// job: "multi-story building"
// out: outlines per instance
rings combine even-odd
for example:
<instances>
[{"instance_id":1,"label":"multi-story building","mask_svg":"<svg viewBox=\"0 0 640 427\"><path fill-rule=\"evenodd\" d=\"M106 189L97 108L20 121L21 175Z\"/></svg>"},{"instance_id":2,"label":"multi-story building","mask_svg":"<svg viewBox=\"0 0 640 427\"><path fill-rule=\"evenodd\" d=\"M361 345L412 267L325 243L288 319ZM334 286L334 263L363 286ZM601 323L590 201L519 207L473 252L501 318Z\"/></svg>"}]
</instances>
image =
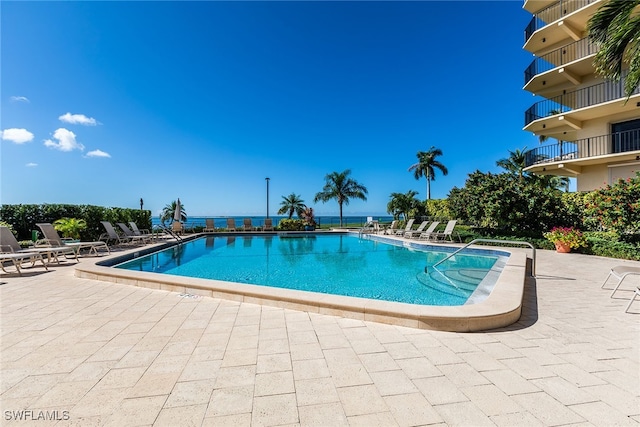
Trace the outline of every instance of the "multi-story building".
<instances>
[{"instance_id":1,"label":"multi-story building","mask_svg":"<svg viewBox=\"0 0 640 427\"><path fill-rule=\"evenodd\" d=\"M525 112L525 130L532 132L539 137L543 145L526 152L525 170L537 174L547 174L577 178L577 187L579 191L595 189L618 180L634 176L636 171L640 171L640 90L636 90L628 100L624 93L624 77L618 82L605 80L595 74L593 61L597 48L588 40L587 21L606 0L525 0L524 9L532 13L533 18L525 30L525 40L524 49L536 56L525 72L525 89L540 98Z\"/></svg>"}]
</instances>

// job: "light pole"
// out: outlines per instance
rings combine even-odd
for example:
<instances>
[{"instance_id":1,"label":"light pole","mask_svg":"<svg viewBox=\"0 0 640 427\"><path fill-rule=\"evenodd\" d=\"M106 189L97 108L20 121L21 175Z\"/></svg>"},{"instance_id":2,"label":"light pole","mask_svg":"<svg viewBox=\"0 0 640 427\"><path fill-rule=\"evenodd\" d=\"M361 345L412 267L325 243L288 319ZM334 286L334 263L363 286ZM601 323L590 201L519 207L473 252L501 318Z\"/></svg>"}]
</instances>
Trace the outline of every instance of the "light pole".
<instances>
[{"instance_id":1,"label":"light pole","mask_svg":"<svg viewBox=\"0 0 640 427\"><path fill-rule=\"evenodd\" d=\"M266 197L267 195L266 202L266 217L269 218L269 184L270 178L268 177L265 178L266 182Z\"/></svg>"}]
</instances>

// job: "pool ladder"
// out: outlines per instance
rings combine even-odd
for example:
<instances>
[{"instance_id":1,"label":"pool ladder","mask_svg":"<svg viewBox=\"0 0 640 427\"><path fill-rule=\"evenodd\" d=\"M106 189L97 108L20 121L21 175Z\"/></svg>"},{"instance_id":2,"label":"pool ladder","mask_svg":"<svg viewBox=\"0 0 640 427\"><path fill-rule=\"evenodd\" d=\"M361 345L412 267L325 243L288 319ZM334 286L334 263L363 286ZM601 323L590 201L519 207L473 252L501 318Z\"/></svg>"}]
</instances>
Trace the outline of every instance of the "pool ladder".
<instances>
[{"instance_id":1,"label":"pool ladder","mask_svg":"<svg viewBox=\"0 0 640 427\"><path fill-rule=\"evenodd\" d=\"M360 228L358 234L360 239L365 234L369 233L373 233L377 234L378 233L380 229L379 224L377 220L373 220L371 221L366 221L368 222L364 224L364 226Z\"/></svg>"},{"instance_id":2,"label":"pool ladder","mask_svg":"<svg viewBox=\"0 0 640 427\"><path fill-rule=\"evenodd\" d=\"M530 247L532 250L532 276L535 277L536 273L536 249L531 243L523 241L503 240L478 238L473 240L436 263L431 267L438 271L436 267L445 261L451 258L465 249L470 246L478 242L495 243L504 243L512 245L524 245ZM427 267L425 267L425 272L427 271Z\"/></svg>"},{"instance_id":3,"label":"pool ladder","mask_svg":"<svg viewBox=\"0 0 640 427\"><path fill-rule=\"evenodd\" d=\"M162 225L157 225L156 227L162 230L163 232L168 234L174 238L175 238L178 243L178 244L182 244L183 240L181 236L180 236L171 229Z\"/></svg>"}]
</instances>

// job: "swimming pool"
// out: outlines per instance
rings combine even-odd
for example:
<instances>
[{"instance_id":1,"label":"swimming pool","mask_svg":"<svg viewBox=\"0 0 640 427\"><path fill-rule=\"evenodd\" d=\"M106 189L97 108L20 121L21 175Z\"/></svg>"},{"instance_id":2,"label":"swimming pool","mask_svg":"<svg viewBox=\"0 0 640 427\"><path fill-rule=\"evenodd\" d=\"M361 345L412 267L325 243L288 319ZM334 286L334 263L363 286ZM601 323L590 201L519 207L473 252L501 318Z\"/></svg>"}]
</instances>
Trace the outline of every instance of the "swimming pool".
<instances>
[{"instance_id":1,"label":"swimming pool","mask_svg":"<svg viewBox=\"0 0 640 427\"><path fill-rule=\"evenodd\" d=\"M443 263L436 270L430 267L450 254L443 248L432 250L421 249L421 245L403 243L376 237L361 238L353 234L300 234L207 236L117 265L121 269L159 273L190 277L356 297L413 304L444 306L457 306L482 301L490 292L503 266L506 253L493 251L476 251L473 255L459 254Z\"/></svg>"}]
</instances>

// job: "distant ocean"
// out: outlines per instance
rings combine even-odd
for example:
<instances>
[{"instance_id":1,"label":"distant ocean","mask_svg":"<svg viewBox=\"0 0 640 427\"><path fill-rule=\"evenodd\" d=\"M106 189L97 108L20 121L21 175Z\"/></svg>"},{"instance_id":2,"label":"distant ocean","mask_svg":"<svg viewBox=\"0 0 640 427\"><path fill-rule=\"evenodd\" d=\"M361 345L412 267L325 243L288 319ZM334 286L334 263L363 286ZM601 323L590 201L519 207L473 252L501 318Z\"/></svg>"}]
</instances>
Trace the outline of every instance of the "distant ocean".
<instances>
[{"instance_id":1,"label":"distant ocean","mask_svg":"<svg viewBox=\"0 0 640 427\"><path fill-rule=\"evenodd\" d=\"M227 218L234 218L237 226L242 226L244 218L251 218L253 226L260 226L264 224L264 220L267 216L242 216L220 217L214 217L210 216L206 217L187 217L186 225L189 227L201 226L205 226L205 219L210 218L214 218L214 224L216 228L226 228L227 222ZM338 216L316 216L316 221L319 226L339 226L340 221ZM368 216L343 216L343 225L349 224L356 226L362 226L367 222ZM393 216L377 216L371 215L372 218L381 222L392 222ZM282 219L288 218L286 216L271 216L274 226ZM158 217L152 217L152 225L158 225L161 223ZM297 218L294 214L293 219Z\"/></svg>"}]
</instances>

